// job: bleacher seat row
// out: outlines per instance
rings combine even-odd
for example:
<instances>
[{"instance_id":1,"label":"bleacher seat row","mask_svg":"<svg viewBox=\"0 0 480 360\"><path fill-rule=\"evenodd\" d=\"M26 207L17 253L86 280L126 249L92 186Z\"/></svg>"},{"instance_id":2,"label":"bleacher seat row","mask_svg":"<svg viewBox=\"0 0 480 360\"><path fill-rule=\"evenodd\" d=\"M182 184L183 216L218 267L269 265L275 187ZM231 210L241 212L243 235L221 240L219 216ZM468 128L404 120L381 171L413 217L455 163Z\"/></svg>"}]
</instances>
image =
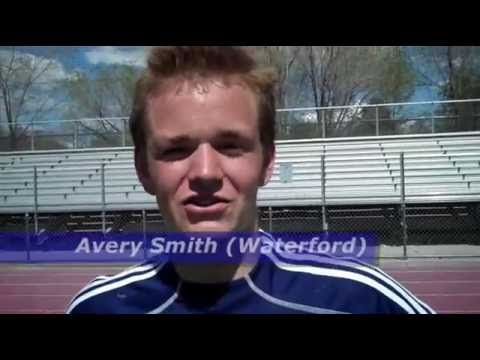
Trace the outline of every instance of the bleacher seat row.
<instances>
[{"instance_id":1,"label":"bleacher seat row","mask_svg":"<svg viewBox=\"0 0 480 360\"><path fill-rule=\"evenodd\" d=\"M325 199L327 204L340 204L399 203L401 199L400 153L404 152L405 201L412 203L443 201L478 201L480 197L480 132L339 139L289 140L277 142L277 154L275 170L271 182L259 190L259 206L282 206L323 205L321 156L325 158ZM154 197L145 193L137 178L133 163L133 148L90 149L4 153L0 155L0 213L47 212L153 209L157 206ZM290 180L283 179L281 172L282 164L291 164L292 175ZM102 164L104 164L104 195L102 189ZM35 181L34 166L38 170Z\"/></svg>"}]
</instances>

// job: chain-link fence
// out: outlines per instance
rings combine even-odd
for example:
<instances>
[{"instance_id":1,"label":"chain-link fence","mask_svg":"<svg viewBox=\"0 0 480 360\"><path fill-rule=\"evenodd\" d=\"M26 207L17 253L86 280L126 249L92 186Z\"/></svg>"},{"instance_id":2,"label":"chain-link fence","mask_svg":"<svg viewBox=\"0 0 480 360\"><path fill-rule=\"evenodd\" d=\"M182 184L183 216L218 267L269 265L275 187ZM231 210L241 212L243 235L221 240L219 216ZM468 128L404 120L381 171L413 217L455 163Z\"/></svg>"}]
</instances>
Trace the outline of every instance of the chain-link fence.
<instances>
[{"instance_id":1,"label":"chain-link fence","mask_svg":"<svg viewBox=\"0 0 480 360\"><path fill-rule=\"evenodd\" d=\"M480 257L480 202L467 203L423 204L407 204L404 211L401 205L336 205L300 207L262 207L258 209L258 219L260 228L265 231L277 233L281 232L298 233L327 231L331 233L374 233L379 245L378 257L383 258L448 257ZM137 210L129 211L47 214L0 215L0 228L2 249L8 249L11 242L23 243L23 251L8 255L4 250L3 260L18 261L40 261L47 258L45 254L41 257L37 251L47 251L53 247L41 241L64 242L68 241L69 234L80 232L112 234L131 233L143 239L148 232L166 232L164 220L158 210ZM37 253L30 252L35 247ZM129 261L128 257L120 260ZM40 235L32 238L32 234Z\"/></svg>"},{"instance_id":2,"label":"chain-link fence","mask_svg":"<svg viewBox=\"0 0 480 360\"><path fill-rule=\"evenodd\" d=\"M362 105L282 109L277 110L277 135L279 140L298 139L348 137L398 135L468 131L480 130L480 102L477 98L470 100L462 100L423 102Z\"/></svg>"},{"instance_id":3,"label":"chain-link fence","mask_svg":"<svg viewBox=\"0 0 480 360\"><path fill-rule=\"evenodd\" d=\"M277 109L277 140L323 138L399 135L469 131L480 130L480 99L461 100L360 105L281 109ZM111 118L102 118L49 121L30 123L20 123L9 129L0 126L0 151L16 151L62 149L117 147L133 146L128 127L128 117L113 117Z\"/></svg>"},{"instance_id":4,"label":"chain-link fence","mask_svg":"<svg viewBox=\"0 0 480 360\"><path fill-rule=\"evenodd\" d=\"M400 204L384 205L352 205L316 207L276 208L269 207L260 209L260 226L267 231L280 232L286 231L293 232L328 231L332 233L344 232L367 233L374 233L379 245L379 256L383 258L416 257L480 257L480 202L470 203L420 204L405 204L405 211ZM325 217L321 216L325 210Z\"/></svg>"},{"instance_id":5,"label":"chain-link fence","mask_svg":"<svg viewBox=\"0 0 480 360\"><path fill-rule=\"evenodd\" d=\"M32 124L18 124L10 130L0 127L0 151L23 151L44 150L67 149L99 148L133 146L133 143L128 128L128 117L117 117L115 118L103 118L37 122Z\"/></svg>"},{"instance_id":6,"label":"chain-link fence","mask_svg":"<svg viewBox=\"0 0 480 360\"><path fill-rule=\"evenodd\" d=\"M403 240L401 207L396 205L369 206L328 206L306 207L284 208L261 208L260 223L262 228L270 232L318 232L327 231L331 233L365 233L374 234L379 244L381 245L398 247L403 257Z\"/></svg>"},{"instance_id":7,"label":"chain-link fence","mask_svg":"<svg viewBox=\"0 0 480 360\"><path fill-rule=\"evenodd\" d=\"M33 230L33 220L31 214L15 214L11 215L0 215L0 243L2 251L0 251L0 261L17 262L23 262L30 261L30 241L29 237Z\"/></svg>"}]
</instances>

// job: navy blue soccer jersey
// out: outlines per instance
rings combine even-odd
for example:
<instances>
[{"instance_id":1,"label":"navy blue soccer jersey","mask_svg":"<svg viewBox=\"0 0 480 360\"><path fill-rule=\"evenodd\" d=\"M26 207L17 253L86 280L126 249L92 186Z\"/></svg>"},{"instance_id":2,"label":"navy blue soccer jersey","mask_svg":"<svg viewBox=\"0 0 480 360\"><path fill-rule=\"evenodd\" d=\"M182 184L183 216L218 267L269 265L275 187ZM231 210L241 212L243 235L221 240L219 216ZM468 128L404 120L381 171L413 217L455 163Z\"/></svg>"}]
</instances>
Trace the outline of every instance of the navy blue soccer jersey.
<instances>
[{"instance_id":1,"label":"navy blue soccer jersey","mask_svg":"<svg viewBox=\"0 0 480 360\"><path fill-rule=\"evenodd\" d=\"M92 313L105 314L288 314L433 314L433 310L387 274L378 268L353 259L335 259L327 256L311 255L296 255L272 252L262 255L252 270L246 277L223 284L202 284L185 282L179 278L171 262L157 262L154 258L144 263L127 269L115 275L98 277L85 286L72 300L67 309L67 313L76 314Z\"/></svg>"}]
</instances>

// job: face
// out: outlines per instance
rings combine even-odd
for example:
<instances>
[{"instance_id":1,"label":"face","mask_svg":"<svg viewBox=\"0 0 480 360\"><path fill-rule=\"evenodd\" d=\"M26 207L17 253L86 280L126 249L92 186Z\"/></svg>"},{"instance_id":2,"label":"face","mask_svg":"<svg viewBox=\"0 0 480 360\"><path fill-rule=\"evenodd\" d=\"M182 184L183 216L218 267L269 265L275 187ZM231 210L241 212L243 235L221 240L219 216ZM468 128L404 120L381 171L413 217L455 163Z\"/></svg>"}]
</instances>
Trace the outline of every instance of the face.
<instances>
[{"instance_id":1,"label":"face","mask_svg":"<svg viewBox=\"0 0 480 360\"><path fill-rule=\"evenodd\" d=\"M202 231L257 231L256 203L258 187L267 184L273 171L274 153L273 149L266 155L260 141L257 104L255 94L245 86L232 84L228 87L214 80L203 83L201 88L187 83L178 88L178 83L170 84L158 95L151 96L147 104L147 115L145 120L146 138L145 156L137 154L135 162L139 178L147 192L156 196L159 207L170 230L191 232Z\"/></svg>"}]
</instances>

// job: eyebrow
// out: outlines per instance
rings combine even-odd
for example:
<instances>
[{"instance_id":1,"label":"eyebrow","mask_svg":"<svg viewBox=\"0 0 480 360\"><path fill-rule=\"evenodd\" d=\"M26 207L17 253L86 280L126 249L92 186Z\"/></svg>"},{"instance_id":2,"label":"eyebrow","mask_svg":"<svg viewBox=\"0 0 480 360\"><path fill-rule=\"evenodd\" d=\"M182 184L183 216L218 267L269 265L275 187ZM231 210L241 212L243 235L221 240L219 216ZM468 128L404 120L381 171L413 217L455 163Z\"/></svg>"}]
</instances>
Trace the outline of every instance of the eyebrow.
<instances>
[{"instance_id":1,"label":"eyebrow","mask_svg":"<svg viewBox=\"0 0 480 360\"><path fill-rule=\"evenodd\" d=\"M229 130L222 130L218 136L219 138L236 139L248 139L249 137L245 134L239 131Z\"/></svg>"},{"instance_id":2,"label":"eyebrow","mask_svg":"<svg viewBox=\"0 0 480 360\"><path fill-rule=\"evenodd\" d=\"M179 136L167 137L162 137L158 138L159 143L165 143L169 145L174 145L183 144L195 141L195 139L188 135L177 135ZM238 131L232 130L222 130L214 137L217 139L249 139L248 136Z\"/></svg>"},{"instance_id":3,"label":"eyebrow","mask_svg":"<svg viewBox=\"0 0 480 360\"><path fill-rule=\"evenodd\" d=\"M186 135L178 135L180 136L175 136L170 138L166 137L160 138L161 142L164 142L172 145L179 144L187 143L192 141L193 140L190 136Z\"/></svg>"}]
</instances>

